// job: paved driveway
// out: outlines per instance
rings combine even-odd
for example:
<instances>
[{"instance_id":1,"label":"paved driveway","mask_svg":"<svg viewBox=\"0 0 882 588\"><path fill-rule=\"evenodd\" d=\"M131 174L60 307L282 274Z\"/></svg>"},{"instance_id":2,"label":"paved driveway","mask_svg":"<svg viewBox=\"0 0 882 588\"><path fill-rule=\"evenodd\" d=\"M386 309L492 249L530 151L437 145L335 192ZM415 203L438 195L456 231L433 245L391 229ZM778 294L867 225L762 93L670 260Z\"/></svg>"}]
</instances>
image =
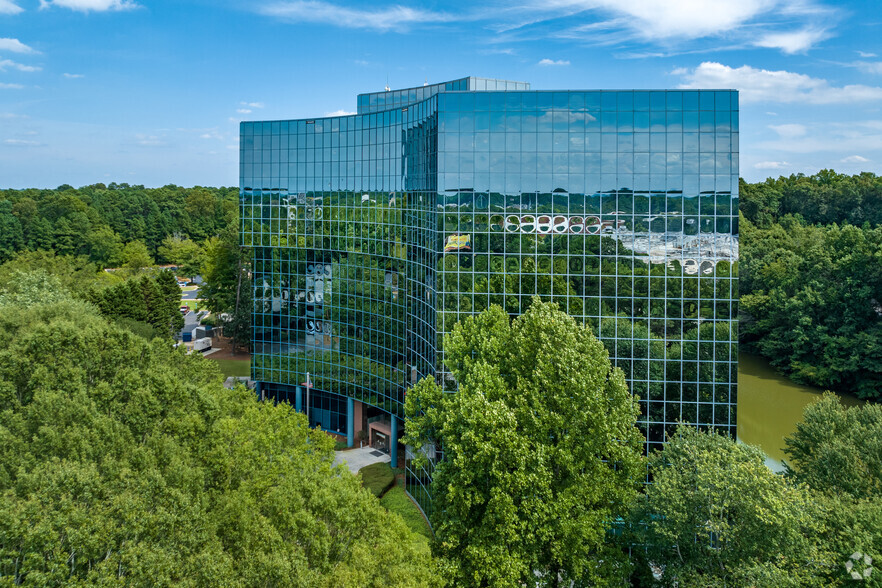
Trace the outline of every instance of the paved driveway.
<instances>
[{"instance_id":1,"label":"paved driveway","mask_svg":"<svg viewBox=\"0 0 882 588\"><path fill-rule=\"evenodd\" d=\"M379 462L384 462L389 463L391 460L390 456L370 447L361 448L335 452L334 465L341 464L345 464L354 475L362 468L368 465Z\"/></svg>"}]
</instances>

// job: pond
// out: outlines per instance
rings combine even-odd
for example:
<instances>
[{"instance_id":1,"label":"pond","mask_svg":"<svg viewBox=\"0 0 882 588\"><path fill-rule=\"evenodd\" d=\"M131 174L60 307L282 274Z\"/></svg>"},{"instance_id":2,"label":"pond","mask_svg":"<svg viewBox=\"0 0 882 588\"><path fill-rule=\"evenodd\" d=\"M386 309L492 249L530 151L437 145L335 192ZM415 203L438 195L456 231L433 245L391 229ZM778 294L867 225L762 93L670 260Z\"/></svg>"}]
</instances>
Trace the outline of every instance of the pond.
<instances>
[{"instance_id":1,"label":"pond","mask_svg":"<svg viewBox=\"0 0 882 588\"><path fill-rule=\"evenodd\" d=\"M739 441L760 447L767 454L767 465L777 471L783 470L782 461L786 457L783 451L785 437L795 432L797 423L802 420L803 410L807 405L820 400L823 390L795 383L775 371L764 358L741 352L739 356L737 423L737 436ZM841 402L849 406L860 404L858 398L840 395Z\"/></svg>"}]
</instances>

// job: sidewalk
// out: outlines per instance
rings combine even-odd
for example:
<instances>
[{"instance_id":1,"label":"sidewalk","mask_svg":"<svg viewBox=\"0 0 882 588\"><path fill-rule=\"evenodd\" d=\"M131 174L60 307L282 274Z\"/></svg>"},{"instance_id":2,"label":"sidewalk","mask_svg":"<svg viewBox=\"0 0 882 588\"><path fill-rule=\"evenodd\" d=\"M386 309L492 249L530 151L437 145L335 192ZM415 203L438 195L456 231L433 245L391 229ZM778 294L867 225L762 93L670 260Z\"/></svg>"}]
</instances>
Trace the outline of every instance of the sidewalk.
<instances>
[{"instance_id":1,"label":"sidewalk","mask_svg":"<svg viewBox=\"0 0 882 588\"><path fill-rule=\"evenodd\" d=\"M374 463L383 462L389 463L391 460L390 456L375 449L366 446L361 448L335 452L334 465L345 464L353 474L357 474L360 469L366 466Z\"/></svg>"}]
</instances>

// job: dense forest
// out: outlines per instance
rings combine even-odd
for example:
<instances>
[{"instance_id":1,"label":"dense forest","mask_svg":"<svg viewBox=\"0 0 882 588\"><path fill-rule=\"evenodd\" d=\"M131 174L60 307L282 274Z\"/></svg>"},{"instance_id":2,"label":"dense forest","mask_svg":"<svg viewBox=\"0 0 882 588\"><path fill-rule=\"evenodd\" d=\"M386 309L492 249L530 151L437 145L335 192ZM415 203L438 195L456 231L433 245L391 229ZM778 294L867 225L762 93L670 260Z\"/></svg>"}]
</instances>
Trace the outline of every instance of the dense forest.
<instances>
[{"instance_id":1,"label":"dense forest","mask_svg":"<svg viewBox=\"0 0 882 588\"><path fill-rule=\"evenodd\" d=\"M526 536L549 537L562 530L577 534L590 528L556 516L516 533L485 532L462 516L466 506L480 514L497 503L476 500L470 491L451 497L447 524L430 549L351 478L331 466L331 442L285 404L260 403L245 389L224 390L212 362L184 354L162 339L174 326L172 274L144 268L165 261L206 275L205 295L219 308L231 308L247 266L248 252L239 247L235 190L167 187L154 190L113 184L79 189L0 191L0 436L0 583L54 585L478 585L480 573L503 570L496 585L516 585L507 565L533 571L548 551L537 548L535 559L513 561ZM872 404L846 410L830 395L807 409L804 421L787 441L788 469L783 477L765 467L761 451L720 436L681 427L647 462L654 484L642 487L646 467L631 467L614 527L591 525L595 552L555 551L552 569L571 567L579 585L692 586L838 586L860 577L870 586L882 583L869 562L882 558L882 513L880 509L882 408ZM826 171L741 186L741 344L797 380L871 399L882 397L882 181L874 175L845 176ZM521 433L499 403L466 413L489 444L486 452L468 452L492 464L517 463L501 476L536 468L536 452L513 451ZM691 355L731 353L696 342L728 340L705 321L679 352ZM522 487L508 485L516 502L535 496L535 478L525 478ZM600 324L599 340L608 345L605 334L635 327L611 317ZM665 353L662 334L639 333L650 354ZM465 558L439 540L471 541ZM575 443L559 454L566 461L583 449ZM553 573L536 580L555 585ZM474 479L488 481L483 465ZM572 503L553 503L568 513ZM494 566L479 558L492 553ZM547 432L534 438L548 444Z\"/></svg>"},{"instance_id":2,"label":"dense forest","mask_svg":"<svg viewBox=\"0 0 882 588\"><path fill-rule=\"evenodd\" d=\"M155 189L113 183L86 186L76 189L64 184L55 189L0 190L0 264L23 250L53 250L59 255L83 256L103 267L121 266L136 253L134 242L144 245L148 254L161 263L174 263L162 249L163 241L172 236L184 236L193 241L199 242L216 235L238 216L238 190L234 188L186 188L170 185Z\"/></svg>"},{"instance_id":3,"label":"dense forest","mask_svg":"<svg viewBox=\"0 0 882 588\"><path fill-rule=\"evenodd\" d=\"M814 176L793 175L754 184L741 183L740 338L743 350L758 352L795 381L868 399L882 399L882 178L866 173L850 177L825 169Z\"/></svg>"},{"instance_id":4,"label":"dense forest","mask_svg":"<svg viewBox=\"0 0 882 588\"><path fill-rule=\"evenodd\" d=\"M175 348L164 339L145 340L107 321L95 306L72 295L57 277L35 270L0 290L0 461L0 586L430 586L438 584L426 540L411 533L400 518L387 512L358 479L333 463L333 439L308 427L306 417L285 404L262 403L246 388L225 389L215 363Z\"/></svg>"},{"instance_id":5,"label":"dense forest","mask_svg":"<svg viewBox=\"0 0 882 588\"><path fill-rule=\"evenodd\" d=\"M740 341L743 350L762 354L778 369L796 381L872 399L882 398L882 178L870 173L848 176L826 169L812 176L796 175L752 183L740 182ZM186 273L202 273L214 277L204 289L210 305L235 316L240 340L247 338L249 299L236 301L237 284L248 271L248 255L238 247L238 191L234 188L181 187L170 185L155 189L112 183L73 188L67 184L54 189L0 190L0 264L8 262L6 274L36 266L70 279L87 274L92 289L103 289L120 281L95 274L105 267L131 268L133 280L136 269L157 263L175 263ZM101 295L91 294L83 297L96 303Z\"/></svg>"},{"instance_id":6,"label":"dense forest","mask_svg":"<svg viewBox=\"0 0 882 588\"><path fill-rule=\"evenodd\" d=\"M853 585L856 579L869 586L882 586L882 576L871 566L882 554L882 451L882 405L870 403L846 409L831 392L806 408L803 420L785 441L788 460L783 476L766 467L763 451L713 431L680 424L661 449L642 456L637 404L625 385L624 375L588 327L565 315L556 304L537 302L512 321L499 305L459 322L447 339L449 365L461 385L457 394L446 394L431 376L422 380L407 394L406 444L420 448L437 439L445 452L429 485L436 505L430 515L434 531L433 553L445 563L451 586L540 587L632 586L636 588L779 587L824 587ZM416 450L414 460L426 467L429 455Z\"/></svg>"},{"instance_id":7,"label":"dense forest","mask_svg":"<svg viewBox=\"0 0 882 588\"><path fill-rule=\"evenodd\" d=\"M0 190L0 287L16 280L19 273L38 269L58 278L75 297L95 304L105 317L146 338L169 336L184 326L178 311L181 294L173 275L157 270L155 264L175 264L179 276L203 275L206 279L201 294L205 306L219 313L228 313L232 318L227 330L234 338L234 346L246 346L250 329L250 288L240 301L234 293L241 291L238 284L247 273L248 251L239 247L238 224L238 191L234 188L186 188L170 185L154 189L115 183L86 186L76 189L66 184L53 189ZM118 268L113 272L104 272L104 268Z\"/></svg>"}]
</instances>

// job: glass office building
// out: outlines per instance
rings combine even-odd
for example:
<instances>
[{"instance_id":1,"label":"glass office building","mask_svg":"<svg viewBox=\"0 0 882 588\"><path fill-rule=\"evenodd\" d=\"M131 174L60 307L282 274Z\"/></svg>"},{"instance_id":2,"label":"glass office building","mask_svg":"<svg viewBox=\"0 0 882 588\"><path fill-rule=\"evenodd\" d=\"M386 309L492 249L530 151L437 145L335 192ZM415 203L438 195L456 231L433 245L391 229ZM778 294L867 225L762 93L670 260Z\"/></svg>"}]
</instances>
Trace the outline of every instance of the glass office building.
<instances>
[{"instance_id":1,"label":"glass office building","mask_svg":"<svg viewBox=\"0 0 882 588\"><path fill-rule=\"evenodd\" d=\"M419 379L429 375L453 392L457 384L444 369L443 337L459 319L497 303L513 315L523 312L534 295L558 302L569 314L590 325L625 374L643 409L639 424L650 448L664 442L666 431L680 421L735 434L737 354L738 160L738 93L730 90L622 91L531 91L527 83L469 77L436 85L359 95L356 115L312 119L242 123L240 167L242 242L253 249L254 321L252 375L267 397L292 402L324 429L389 448L394 453L406 390ZM408 491L428 509L428 472L408 470Z\"/></svg>"}]
</instances>

